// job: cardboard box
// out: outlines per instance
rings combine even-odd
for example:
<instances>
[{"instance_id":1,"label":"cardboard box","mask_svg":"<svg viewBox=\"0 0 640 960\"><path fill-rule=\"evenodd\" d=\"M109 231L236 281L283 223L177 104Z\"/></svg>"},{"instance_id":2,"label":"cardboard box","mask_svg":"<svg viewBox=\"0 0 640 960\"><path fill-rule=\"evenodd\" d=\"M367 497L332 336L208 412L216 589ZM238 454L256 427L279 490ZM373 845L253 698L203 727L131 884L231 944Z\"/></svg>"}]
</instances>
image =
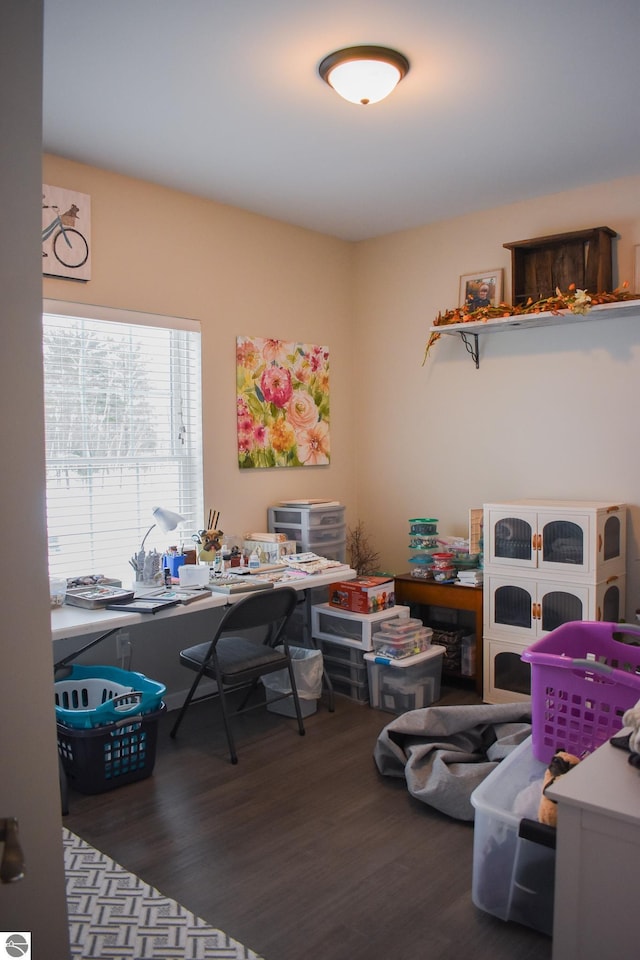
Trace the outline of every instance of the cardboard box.
<instances>
[{"instance_id":1,"label":"cardboard box","mask_svg":"<svg viewBox=\"0 0 640 960\"><path fill-rule=\"evenodd\" d=\"M394 582L391 578L379 577L358 577L350 581L336 582L329 587L329 601L330 605L337 608L354 612L369 614L395 606Z\"/></svg>"}]
</instances>

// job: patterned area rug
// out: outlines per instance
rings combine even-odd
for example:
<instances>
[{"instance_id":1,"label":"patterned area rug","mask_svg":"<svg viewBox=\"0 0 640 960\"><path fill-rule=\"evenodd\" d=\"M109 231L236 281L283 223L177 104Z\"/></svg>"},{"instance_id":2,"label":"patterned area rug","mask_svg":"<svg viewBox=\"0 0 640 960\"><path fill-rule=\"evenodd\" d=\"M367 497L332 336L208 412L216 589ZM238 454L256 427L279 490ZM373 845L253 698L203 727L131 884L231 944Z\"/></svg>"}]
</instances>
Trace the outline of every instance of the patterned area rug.
<instances>
[{"instance_id":1,"label":"patterned area rug","mask_svg":"<svg viewBox=\"0 0 640 960\"><path fill-rule=\"evenodd\" d=\"M200 919L144 882L67 830L63 829L66 881L71 947L71 957L75 960L181 960L262 960L257 954Z\"/></svg>"}]
</instances>

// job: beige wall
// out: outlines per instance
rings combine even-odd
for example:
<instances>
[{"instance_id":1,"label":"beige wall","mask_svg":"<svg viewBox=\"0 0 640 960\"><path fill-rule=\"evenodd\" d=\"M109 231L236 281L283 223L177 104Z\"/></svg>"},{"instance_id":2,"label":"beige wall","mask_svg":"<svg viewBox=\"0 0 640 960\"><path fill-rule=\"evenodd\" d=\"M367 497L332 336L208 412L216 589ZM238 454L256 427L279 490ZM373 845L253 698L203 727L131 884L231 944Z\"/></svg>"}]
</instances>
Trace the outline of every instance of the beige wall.
<instances>
[{"instance_id":1,"label":"beige wall","mask_svg":"<svg viewBox=\"0 0 640 960\"><path fill-rule=\"evenodd\" d=\"M353 245L201 199L50 156L44 156L44 182L88 193L92 196L93 279L85 285L45 279L45 296L193 317L202 321L204 370L205 505L221 509L227 533L265 526L267 505L286 497L331 496L347 504L349 522L363 518L386 571L407 570L407 518L435 514L442 533L465 535L469 508L494 500L523 497L609 499L639 504L640 440L635 414L640 373L640 306L637 318L613 319L480 338L481 362L477 371L458 338L441 338L422 367L428 331L437 313L457 304L459 275L501 266L505 273L505 299L511 300L510 255L502 243L603 225L619 232L614 264L615 282L633 281L633 247L640 242L640 178L631 178L495 209ZM239 472L235 458L234 347L237 333L326 343L332 351L332 460L331 467ZM640 507L632 507L629 534L628 615L640 604Z\"/></svg>"},{"instance_id":2,"label":"beige wall","mask_svg":"<svg viewBox=\"0 0 640 960\"><path fill-rule=\"evenodd\" d=\"M480 337L481 367L477 370L459 338L444 337L436 344L425 365L421 366L429 329L438 313L457 305L459 275L503 266L506 280L505 300L511 301L511 256L502 243L605 225L619 232L614 282L633 281L633 246L640 243L640 178L636 177L508 206L362 243L356 250L357 304L354 329L358 364L367 374L359 379L357 417L360 515L375 533L388 570L407 571L408 517L437 516L441 533L466 536L469 508L494 500L529 497L619 500L640 505L640 432L637 413L640 384L640 301L637 318L598 321ZM640 607L640 506L633 507L630 527L627 614Z\"/></svg>"},{"instance_id":3,"label":"beige wall","mask_svg":"<svg viewBox=\"0 0 640 960\"><path fill-rule=\"evenodd\" d=\"M45 278L43 296L161 314L192 317L201 321L203 352L204 507L221 510L221 524L227 534L266 529L266 508L284 498L331 497L347 504L347 518L356 513L356 479L351 452L351 324L353 308L353 247L347 243L218 204L46 154L43 161L43 179L45 183L90 194L92 207L92 279L86 283ZM262 336L325 344L330 350L332 460L330 466L242 471L237 466L235 404L235 339L237 335Z\"/></svg>"}]
</instances>

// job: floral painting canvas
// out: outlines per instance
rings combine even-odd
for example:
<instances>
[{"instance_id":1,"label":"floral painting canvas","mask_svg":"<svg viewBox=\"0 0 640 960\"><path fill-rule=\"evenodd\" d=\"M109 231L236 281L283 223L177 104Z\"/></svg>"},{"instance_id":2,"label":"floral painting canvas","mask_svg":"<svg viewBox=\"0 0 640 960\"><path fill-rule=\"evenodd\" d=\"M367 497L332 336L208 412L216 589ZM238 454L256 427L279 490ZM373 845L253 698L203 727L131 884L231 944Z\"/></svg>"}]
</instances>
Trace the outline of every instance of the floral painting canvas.
<instances>
[{"instance_id":1,"label":"floral painting canvas","mask_svg":"<svg viewBox=\"0 0 640 960\"><path fill-rule=\"evenodd\" d=\"M329 398L329 352L326 347L273 339L237 337L237 416L238 460L240 468L294 467L327 465L330 461Z\"/></svg>"}]
</instances>

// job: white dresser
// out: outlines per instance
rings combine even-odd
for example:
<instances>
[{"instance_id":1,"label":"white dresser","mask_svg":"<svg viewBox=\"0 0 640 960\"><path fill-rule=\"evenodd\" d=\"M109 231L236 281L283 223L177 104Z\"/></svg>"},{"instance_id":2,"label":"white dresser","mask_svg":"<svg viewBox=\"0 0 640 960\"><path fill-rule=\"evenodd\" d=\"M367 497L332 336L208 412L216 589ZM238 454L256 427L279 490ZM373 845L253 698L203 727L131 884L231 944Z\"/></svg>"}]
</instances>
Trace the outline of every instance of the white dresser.
<instances>
[{"instance_id":1,"label":"white dresser","mask_svg":"<svg viewBox=\"0 0 640 960\"><path fill-rule=\"evenodd\" d=\"M607 742L556 783L548 792L558 803L558 811L553 938L553 960L602 960L609 957L619 960L635 960L640 954L640 937L638 927L638 874L640 867L640 770L628 764L628 753L613 747Z\"/></svg>"}]
</instances>

